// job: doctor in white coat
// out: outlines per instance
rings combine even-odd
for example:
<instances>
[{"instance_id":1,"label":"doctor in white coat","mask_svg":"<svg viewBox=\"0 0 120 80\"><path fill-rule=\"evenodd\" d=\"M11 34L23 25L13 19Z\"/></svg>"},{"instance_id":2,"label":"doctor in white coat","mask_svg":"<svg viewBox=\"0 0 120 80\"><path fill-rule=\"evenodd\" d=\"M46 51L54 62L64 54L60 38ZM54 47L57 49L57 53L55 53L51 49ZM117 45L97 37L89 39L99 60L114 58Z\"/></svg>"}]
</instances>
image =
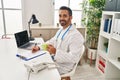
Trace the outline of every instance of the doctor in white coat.
<instances>
[{"instance_id":1,"label":"doctor in white coat","mask_svg":"<svg viewBox=\"0 0 120 80\"><path fill-rule=\"evenodd\" d=\"M72 19L72 10L69 8L65 6L62 6L59 10L59 21L62 27L62 28L58 30L55 36L45 43L49 44L48 45L47 50L47 52L48 50L51 55L54 55L54 59L56 63L57 63L59 67L58 68L59 73L62 74L66 73L72 70L74 65L75 65L75 63L79 61L79 56L82 49L82 47L84 43L84 39L80 32L73 26L72 25L71 21ZM35 46L32 50L33 50L33 52L37 51L41 48L37 46Z\"/></svg>"}]
</instances>

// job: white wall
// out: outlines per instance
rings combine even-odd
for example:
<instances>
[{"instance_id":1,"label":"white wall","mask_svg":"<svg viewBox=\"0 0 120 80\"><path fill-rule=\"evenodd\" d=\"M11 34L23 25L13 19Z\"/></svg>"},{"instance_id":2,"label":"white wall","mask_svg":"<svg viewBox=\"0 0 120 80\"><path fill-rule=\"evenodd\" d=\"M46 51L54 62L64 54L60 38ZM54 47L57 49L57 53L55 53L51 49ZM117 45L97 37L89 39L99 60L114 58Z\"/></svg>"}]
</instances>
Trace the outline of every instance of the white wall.
<instances>
[{"instance_id":1,"label":"white wall","mask_svg":"<svg viewBox=\"0 0 120 80\"><path fill-rule=\"evenodd\" d=\"M23 6L22 4L23 10L23 24L24 28L27 28L27 24L30 19L33 13L34 14L35 14L40 23L42 23L43 26L49 25L53 25L54 23L54 11L53 0L22 0Z\"/></svg>"}]
</instances>

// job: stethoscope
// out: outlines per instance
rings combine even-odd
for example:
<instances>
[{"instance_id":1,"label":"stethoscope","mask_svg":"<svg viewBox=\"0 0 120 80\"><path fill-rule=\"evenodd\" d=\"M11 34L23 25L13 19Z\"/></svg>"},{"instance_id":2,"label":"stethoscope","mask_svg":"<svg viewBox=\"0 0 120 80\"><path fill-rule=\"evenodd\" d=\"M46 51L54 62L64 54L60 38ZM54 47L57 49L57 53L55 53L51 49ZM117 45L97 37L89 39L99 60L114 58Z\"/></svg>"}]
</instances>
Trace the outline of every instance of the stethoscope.
<instances>
[{"instance_id":1,"label":"stethoscope","mask_svg":"<svg viewBox=\"0 0 120 80\"><path fill-rule=\"evenodd\" d=\"M62 28L60 31L58 35L57 36L56 40L57 44L57 48L59 48L64 38L64 37L69 31L72 26L72 24L71 24L68 29L64 32L60 40L58 40L59 37L62 31Z\"/></svg>"},{"instance_id":2,"label":"stethoscope","mask_svg":"<svg viewBox=\"0 0 120 80\"><path fill-rule=\"evenodd\" d=\"M64 33L61 38L62 41L64 38L64 37L70 29L72 27L72 23L69 27ZM62 28L57 36L57 37L56 41L58 39L62 31Z\"/></svg>"}]
</instances>

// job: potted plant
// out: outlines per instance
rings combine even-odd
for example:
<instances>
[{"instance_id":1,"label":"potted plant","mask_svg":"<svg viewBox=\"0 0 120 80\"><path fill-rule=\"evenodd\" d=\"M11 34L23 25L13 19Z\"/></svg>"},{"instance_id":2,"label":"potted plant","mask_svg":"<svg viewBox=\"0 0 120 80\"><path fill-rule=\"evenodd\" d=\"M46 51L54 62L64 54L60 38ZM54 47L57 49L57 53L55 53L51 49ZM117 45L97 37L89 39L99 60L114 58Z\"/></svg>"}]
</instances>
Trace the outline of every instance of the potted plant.
<instances>
[{"instance_id":1,"label":"potted plant","mask_svg":"<svg viewBox=\"0 0 120 80\"><path fill-rule=\"evenodd\" d=\"M87 29L86 43L89 48L92 49L97 49L99 35L100 27L101 19L102 15L102 11L104 8L105 4L105 0L85 0L82 5L83 13L83 17L82 22L83 24Z\"/></svg>"}]
</instances>

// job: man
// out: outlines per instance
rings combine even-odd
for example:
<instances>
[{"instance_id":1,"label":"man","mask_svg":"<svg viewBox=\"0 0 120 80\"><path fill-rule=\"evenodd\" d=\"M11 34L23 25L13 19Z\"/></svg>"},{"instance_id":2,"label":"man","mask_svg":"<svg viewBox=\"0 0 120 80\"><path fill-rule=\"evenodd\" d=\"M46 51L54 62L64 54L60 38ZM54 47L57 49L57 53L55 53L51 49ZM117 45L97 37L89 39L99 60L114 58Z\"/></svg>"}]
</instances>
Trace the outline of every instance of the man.
<instances>
[{"instance_id":1,"label":"man","mask_svg":"<svg viewBox=\"0 0 120 80\"><path fill-rule=\"evenodd\" d=\"M78 30L74 27L73 27L71 22L72 18L72 10L70 8L63 6L59 9L59 21L62 27L62 28L58 30L55 36L45 43L49 44L48 45L47 50L47 52L48 50L51 55L54 55L54 59L57 64L59 65L58 70L61 75L67 73L72 70L74 65L75 65L75 63L79 61L79 56L82 49L82 48L84 41L83 37ZM33 48L33 52L38 50L41 49L37 46Z\"/></svg>"}]
</instances>

